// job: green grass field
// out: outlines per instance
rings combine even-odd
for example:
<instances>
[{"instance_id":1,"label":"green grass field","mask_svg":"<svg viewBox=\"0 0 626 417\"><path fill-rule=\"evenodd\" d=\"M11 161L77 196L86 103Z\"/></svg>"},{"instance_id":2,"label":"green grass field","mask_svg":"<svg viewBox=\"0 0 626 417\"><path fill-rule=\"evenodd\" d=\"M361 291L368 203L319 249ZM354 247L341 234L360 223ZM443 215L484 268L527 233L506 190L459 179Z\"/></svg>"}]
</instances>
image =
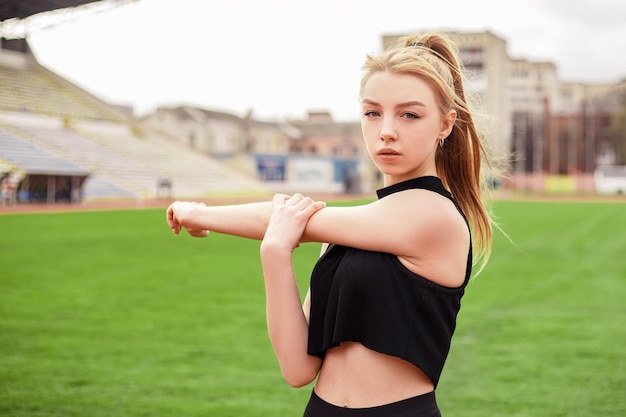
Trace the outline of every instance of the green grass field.
<instances>
[{"instance_id":1,"label":"green grass field","mask_svg":"<svg viewBox=\"0 0 626 417\"><path fill-rule=\"evenodd\" d=\"M263 283L258 254L259 242L214 234L202 240L183 235L174 237L165 225L163 210L115 211L0 215L0 417L77 416L175 416L262 417L301 416L312 386L296 390L283 382L266 333ZM512 243L497 233L491 263L467 288L451 353L438 389L438 399L444 417L551 417L626 416L626 204L498 202L495 210ZM296 251L296 268L303 293L310 274L320 245L306 244Z\"/></svg>"}]
</instances>

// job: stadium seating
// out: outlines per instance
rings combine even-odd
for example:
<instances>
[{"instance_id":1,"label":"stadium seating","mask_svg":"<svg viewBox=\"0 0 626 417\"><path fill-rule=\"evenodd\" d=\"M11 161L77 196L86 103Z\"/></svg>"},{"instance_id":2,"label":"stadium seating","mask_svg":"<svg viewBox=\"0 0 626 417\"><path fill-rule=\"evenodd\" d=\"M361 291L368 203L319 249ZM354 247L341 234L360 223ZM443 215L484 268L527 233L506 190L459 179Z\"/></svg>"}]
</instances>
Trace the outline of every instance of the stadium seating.
<instances>
[{"instance_id":1,"label":"stadium seating","mask_svg":"<svg viewBox=\"0 0 626 417\"><path fill-rule=\"evenodd\" d=\"M35 166L49 169L52 176L60 166L77 167L90 174L82 189L83 200L119 198L149 199L162 196L160 186L168 183L167 196L173 198L199 198L220 195L237 195L267 193L262 182L239 171L221 161L199 153L169 139L154 131L139 131L133 127L133 120L113 106L108 105L38 64L14 66L0 61L0 128L3 140L0 150L0 158L14 162L18 169Z\"/></svg>"},{"instance_id":2,"label":"stadium seating","mask_svg":"<svg viewBox=\"0 0 626 417\"><path fill-rule=\"evenodd\" d=\"M84 187L83 200L108 198L131 197L138 199L146 199L158 197L160 180L167 179L173 184L169 196L177 198L187 197L192 198L223 194L245 194L265 192L262 183L239 172L222 162L197 153L152 132L139 136L130 125L105 121L75 120L69 128L60 118L27 113L0 113L0 119L5 129L42 149L55 153L64 159L85 167L91 174Z\"/></svg>"},{"instance_id":3,"label":"stadium seating","mask_svg":"<svg viewBox=\"0 0 626 417\"><path fill-rule=\"evenodd\" d=\"M46 151L31 143L14 136L7 132L0 129L0 157L4 160L21 169L31 173L39 174L44 173L61 174L87 174L87 170L80 166Z\"/></svg>"},{"instance_id":4,"label":"stadium seating","mask_svg":"<svg viewBox=\"0 0 626 417\"><path fill-rule=\"evenodd\" d=\"M39 66L34 66L22 68L14 68L4 65L0 65L0 83L3 88L3 97L0 101L0 109L7 111L28 112L39 114L55 115L63 117L68 116L92 119L102 119L116 121L124 121L123 117L114 110L99 102L77 87Z\"/></svg>"}]
</instances>

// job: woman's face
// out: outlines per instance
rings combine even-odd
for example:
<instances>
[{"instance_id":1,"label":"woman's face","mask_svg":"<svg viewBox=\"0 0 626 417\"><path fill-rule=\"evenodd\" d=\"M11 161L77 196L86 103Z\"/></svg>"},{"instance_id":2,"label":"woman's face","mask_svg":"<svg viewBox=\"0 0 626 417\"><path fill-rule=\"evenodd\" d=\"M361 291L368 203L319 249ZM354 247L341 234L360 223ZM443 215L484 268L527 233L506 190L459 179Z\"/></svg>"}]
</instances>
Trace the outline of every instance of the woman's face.
<instances>
[{"instance_id":1,"label":"woman's face","mask_svg":"<svg viewBox=\"0 0 626 417\"><path fill-rule=\"evenodd\" d=\"M362 131L368 153L377 167L384 175L385 185L389 185L405 180L426 175L436 175L435 155L439 140L449 134L456 118L456 113L452 110L446 115L442 117L439 104L431 87L418 76L385 72L377 72L371 76L362 89L362 108L361 119Z\"/></svg>"}]
</instances>

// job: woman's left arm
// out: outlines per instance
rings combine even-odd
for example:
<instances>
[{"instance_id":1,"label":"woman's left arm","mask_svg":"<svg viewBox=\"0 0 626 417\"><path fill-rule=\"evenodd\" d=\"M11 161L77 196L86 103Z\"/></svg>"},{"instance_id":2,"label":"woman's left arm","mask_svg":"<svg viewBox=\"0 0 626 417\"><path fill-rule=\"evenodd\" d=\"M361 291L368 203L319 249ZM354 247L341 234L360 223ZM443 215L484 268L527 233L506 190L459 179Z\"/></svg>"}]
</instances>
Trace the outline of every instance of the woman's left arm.
<instances>
[{"instance_id":1,"label":"woman's left arm","mask_svg":"<svg viewBox=\"0 0 626 417\"><path fill-rule=\"evenodd\" d=\"M308 322L303 309L292 265L292 252L298 246L303 231L309 218L326 204L314 201L297 194L291 197L280 195L274 196L270 220L260 250L266 290L266 308L268 331L275 352L278 359L283 377L292 387L300 387L308 384L316 378L321 365L321 359L307 354L308 336Z\"/></svg>"}]
</instances>

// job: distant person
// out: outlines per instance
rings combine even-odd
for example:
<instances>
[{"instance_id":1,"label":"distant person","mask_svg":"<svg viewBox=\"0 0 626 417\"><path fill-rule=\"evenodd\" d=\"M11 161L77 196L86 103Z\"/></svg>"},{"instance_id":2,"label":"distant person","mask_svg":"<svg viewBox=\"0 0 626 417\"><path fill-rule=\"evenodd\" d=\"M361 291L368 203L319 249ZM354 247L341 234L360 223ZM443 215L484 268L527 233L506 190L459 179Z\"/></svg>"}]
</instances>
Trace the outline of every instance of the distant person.
<instances>
[{"instance_id":1,"label":"distant person","mask_svg":"<svg viewBox=\"0 0 626 417\"><path fill-rule=\"evenodd\" d=\"M2 202L3 205L7 204L8 196L8 191L6 181L6 177L2 177L0 181L0 194Z\"/></svg>"},{"instance_id":2,"label":"distant person","mask_svg":"<svg viewBox=\"0 0 626 417\"><path fill-rule=\"evenodd\" d=\"M0 186L2 198L2 204L5 205L12 204L15 200L15 187L13 182L9 175L2 179Z\"/></svg>"},{"instance_id":3,"label":"distant person","mask_svg":"<svg viewBox=\"0 0 626 417\"><path fill-rule=\"evenodd\" d=\"M286 382L297 388L317 380L304 413L306 417L440 416L434 393L449 351L461 300L471 275L473 260L487 261L491 246L491 221L481 198L484 187L481 163L486 155L467 104L455 47L444 37L436 34L403 37L394 48L366 59L360 92L362 132L369 155L382 174L385 187L377 191L378 201L351 207L330 207L299 194L274 196L271 202L209 207L195 202L174 202L167 210L167 223L176 235L184 228L193 236L204 237L211 231L262 240L260 249L267 299L267 321L270 338ZM292 252L300 242L327 242L312 274L309 289L302 306L292 267Z\"/></svg>"}]
</instances>

